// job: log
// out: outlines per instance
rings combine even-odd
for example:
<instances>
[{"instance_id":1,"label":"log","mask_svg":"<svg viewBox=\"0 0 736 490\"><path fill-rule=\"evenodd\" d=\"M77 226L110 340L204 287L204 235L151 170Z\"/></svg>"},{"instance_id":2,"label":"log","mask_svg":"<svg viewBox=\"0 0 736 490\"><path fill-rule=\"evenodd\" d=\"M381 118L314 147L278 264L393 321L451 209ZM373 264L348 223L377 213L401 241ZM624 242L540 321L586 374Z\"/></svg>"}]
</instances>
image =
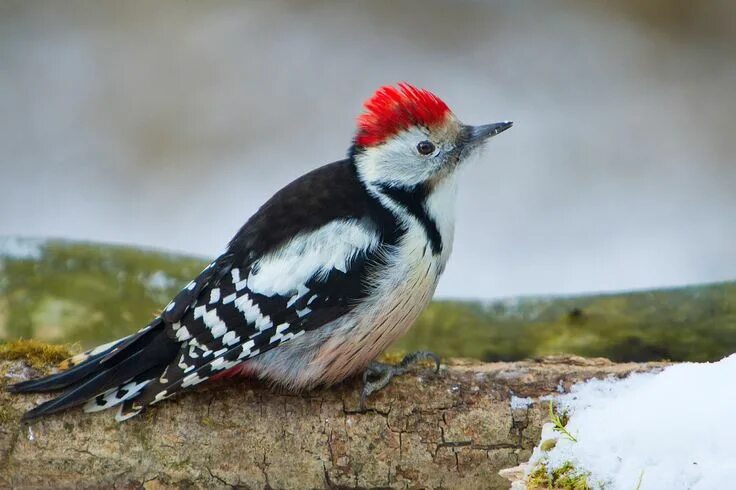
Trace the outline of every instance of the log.
<instances>
[{"instance_id":1,"label":"log","mask_svg":"<svg viewBox=\"0 0 736 490\"><path fill-rule=\"evenodd\" d=\"M488 363L456 360L444 365L438 375L423 367L393 381L386 389L370 397L365 411L358 409L359 379L301 395L276 393L255 380L222 381L165 401L125 423L115 423L112 412L89 414L74 410L26 425L20 423L20 415L49 395L12 395L0 387L0 488L256 488L260 489L319 488L508 488L508 482L497 472L527 460L538 441L548 408L544 397L568 390L573 383L595 377L618 376L661 367L662 363L616 364L607 360L572 357L552 357L529 361ZM49 371L36 361L0 359L0 386Z\"/></svg>"}]
</instances>

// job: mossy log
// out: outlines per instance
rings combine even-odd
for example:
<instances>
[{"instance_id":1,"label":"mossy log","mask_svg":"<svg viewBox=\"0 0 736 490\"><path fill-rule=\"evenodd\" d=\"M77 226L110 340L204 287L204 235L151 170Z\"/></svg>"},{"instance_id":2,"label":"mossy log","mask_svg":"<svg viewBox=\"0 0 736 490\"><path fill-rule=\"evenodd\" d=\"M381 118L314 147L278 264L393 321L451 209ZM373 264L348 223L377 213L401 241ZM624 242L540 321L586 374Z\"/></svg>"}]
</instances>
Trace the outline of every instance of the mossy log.
<instances>
[{"instance_id":1,"label":"mossy log","mask_svg":"<svg viewBox=\"0 0 736 490\"><path fill-rule=\"evenodd\" d=\"M336 387L300 395L277 394L255 381L239 380L214 384L165 402L122 424L115 423L111 412L87 414L77 409L23 426L19 418L24 411L46 399L48 395L10 395L1 386L47 372L36 355L32 362L0 358L0 488L267 488L508 488L508 481L498 475L498 471L527 460L540 436L541 426L547 415L547 404L539 398L567 390L575 382L595 377L622 376L632 372L658 368L658 364L615 364L603 359L555 358L509 363L483 363L456 360L436 374L420 367L411 374L394 380L389 387L370 398L366 411L358 410L359 380L353 380Z\"/></svg>"}]
</instances>

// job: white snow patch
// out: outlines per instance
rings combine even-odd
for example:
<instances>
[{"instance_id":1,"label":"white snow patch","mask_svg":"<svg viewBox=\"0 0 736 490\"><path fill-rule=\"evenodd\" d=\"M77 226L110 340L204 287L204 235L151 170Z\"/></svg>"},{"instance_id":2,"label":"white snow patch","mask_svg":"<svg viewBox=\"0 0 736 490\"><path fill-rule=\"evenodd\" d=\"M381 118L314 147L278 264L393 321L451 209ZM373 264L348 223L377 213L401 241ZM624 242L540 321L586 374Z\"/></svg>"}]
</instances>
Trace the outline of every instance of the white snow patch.
<instances>
[{"instance_id":1,"label":"white snow patch","mask_svg":"<svg viewBox=\"0 0 736 490\"><path fill-rule=\"evenodd\" d=\"M595 488L632 490L638 486L642 490L659 490L732 488L736 469L734 450L736 431L733 417L736 412L736 390L731 388L736 375L736 354L715 363L686 363L668 367L659 373L634 374L625 379L593 380L574 386L570 393L557 398L559 409L571 414L566 429L576 438L575 442L553 430L552 424L545 424L541 440L556 439L556 447L546 452L537 447L530 461L530 472L540 463L554 469L569 461L579 470L589 473L588 482Z\"/></svg>"},{"instance_id":2,"label":"white snow patch","mask_svg":"<svg viewBox=\"0 0 736 490\"><path fill-rule=\"evenodd\" d=\"M510 408L513 410L522 409L526 409L531 406L533 402L532 398L527 397L523 398L512 395L510 401Z\"/></svg>"}]
</instances>

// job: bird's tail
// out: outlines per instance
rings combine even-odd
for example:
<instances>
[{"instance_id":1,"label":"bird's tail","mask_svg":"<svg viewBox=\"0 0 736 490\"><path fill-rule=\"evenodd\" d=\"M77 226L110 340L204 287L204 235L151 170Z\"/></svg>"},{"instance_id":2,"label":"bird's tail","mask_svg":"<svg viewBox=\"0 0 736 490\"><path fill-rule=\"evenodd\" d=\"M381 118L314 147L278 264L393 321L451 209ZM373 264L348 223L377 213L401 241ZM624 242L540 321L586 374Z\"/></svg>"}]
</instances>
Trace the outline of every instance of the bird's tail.
<instances>
[{"instance_id":1,"label":"bird's tail","mask_svg":"<svg viewBox=\"0 0 736 490\"><path fill-rule=\"evenodd\" d=\"M58 397L43 403L24 414L23 420L28 421L86 403L84 411L97 411L121 404L121 410L116 417L120 421L137 414L141 409L131 410L129 402L153 379L158 378L174 358L179 350L179 343L167 337L162 319L158 318L135 334L101 346L73 357L62 363L62 372L8 386L9 391L19 393L63 391Z\"/></svg>"}]
</instances>

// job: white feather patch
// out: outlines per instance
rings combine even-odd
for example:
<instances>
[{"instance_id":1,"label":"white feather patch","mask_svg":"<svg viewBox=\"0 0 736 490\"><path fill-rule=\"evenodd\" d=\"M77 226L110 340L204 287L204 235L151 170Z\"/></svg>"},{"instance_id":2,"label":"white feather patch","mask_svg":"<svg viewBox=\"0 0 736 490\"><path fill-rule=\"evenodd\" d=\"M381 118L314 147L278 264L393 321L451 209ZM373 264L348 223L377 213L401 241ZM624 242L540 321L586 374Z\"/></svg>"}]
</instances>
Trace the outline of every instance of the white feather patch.
<instances>
[{"instance_id":1,"label":"white feather patch","mask_svg":"<svg viewBox=\"0 0 736 490\"><path fill-rule=\"evenodd\" d=\"M137 410L133 410L127 413L123 414L122 410L123 406L121 405L114 419L118 422L122 422L131 418L137 415L141 412L141 409Z\"/></svg>"},{"instance_id":2,"label":"white feather patch","mask_svg":"<svg viewBox=\"0 0 736 490\"><path fill-rule=\"evenodd\" d=\"M216 359L211 363L211 369L216 370L223 370L230 369L236 365L241 361L226 361L224 358L220 357Z\"/></svg>"},{"instance_id":3,"label":"white feather patch","mask_svg":"<svg viewBox=\"0 0 736 490\"><path fill-rule=\"evenodd\" d=\"M358 254L378 246L378 233L356 220L352 219L331 222L315 231L299 235L290 240L287 244L257 261L247 280L248 286L251 291L268 296L281 295L286 296L301 295L302 291L306 292L305 283L314 276L320 277L335 269L346 272L352 259Z\"/></svg>"},{"instance_id":4,"label":"white feather patch","mask_svg":"<svg viewBox=\"0 0 736 490\"><path fill-rule=\"evenodd\" d=\"M168 398L172 396L173 396L174 393L169 394L166 389L161 391L162 392L157 393L154 399L151 403L151 405L152 405Z\"/></svg>"},{"instance_id":5,"label":"white feather patch","mask_svg":"<svg viewBox=\"0 0 736 490\"><path fill-rule=\"evenodd\" d=\"M235 300L235 305L237 309L243 313L247 323L252 324L260 331L261 331L272 326L269 316L263 316L258 305L253 302L248 294L245 294Z\"/></svg>"},{"instance_id":6,"label":"white feather patch","mask_svg":"<svg viewBox=\"0 0 736 490\"><path fill-rule=\"evenodd\" d=\"M176 330L176 339L180 342L182 342L191 339L191 335L186 327L181 327Z\"/></svg>"},{"instance_id":7,"label":"white feather patch","mask_svg":"<svg viewBox=\"0 0 736 490\"><path fill-rule=\"evenodd\" d=\"M256 343L252 339L247 342L243 343L241 346L241 354L239 355L238 360L241 360L255 354L251 351L255 344Z\"/></svg>"},{"instance_id":8,"label":"white feather patch","mask_svg":"<svg viewBox=\"0 0 736 490\"><path fill-rule=\"evenodd\" d=\"M218 317L216 309L214 309L209 311L204 314L203 319L205 326L209 329L211 334L214 339L218 338L225 334L228 330L227 325Z\"/></svg>"},{"instance_id":9,"label":"white feather patch","mask_svg":"<svg viewBox=\"0 0 736 490\"><path fill-rule=\"evenodd\" d=\"M197 372L184 376L181 386L183 389L190 386L194 386L207 380L207 378L200 378Z\"/></svg>"},{"instance_id":10,"label":"white feather patch","mask_svg":"<svg viewBox=\"0 0 736 490\"><path fill-rule=\"evenodd\" d=\"M233 345L237 343L240 339L241 338L237 336L235 332L231 330L226 333L223 337L222 342L226 345Z\"/></svg>"},{"instance_id":11,"label":"white feather patch","mask_svg":"<svg viewBox=\"0 0 736 490\"><path fill-rule=\"evenodd\" d=\"M119 387L116 387L109 390L102 394L104 404L101 405L96 402L99 395L87 401L84 406L84 411L89 413L104 410L114 406L137 395L152 380L146 380L139 383L129 382ZM116 396L121 389L127 392L121 397Z\"/></svg>"}]
</instances>

